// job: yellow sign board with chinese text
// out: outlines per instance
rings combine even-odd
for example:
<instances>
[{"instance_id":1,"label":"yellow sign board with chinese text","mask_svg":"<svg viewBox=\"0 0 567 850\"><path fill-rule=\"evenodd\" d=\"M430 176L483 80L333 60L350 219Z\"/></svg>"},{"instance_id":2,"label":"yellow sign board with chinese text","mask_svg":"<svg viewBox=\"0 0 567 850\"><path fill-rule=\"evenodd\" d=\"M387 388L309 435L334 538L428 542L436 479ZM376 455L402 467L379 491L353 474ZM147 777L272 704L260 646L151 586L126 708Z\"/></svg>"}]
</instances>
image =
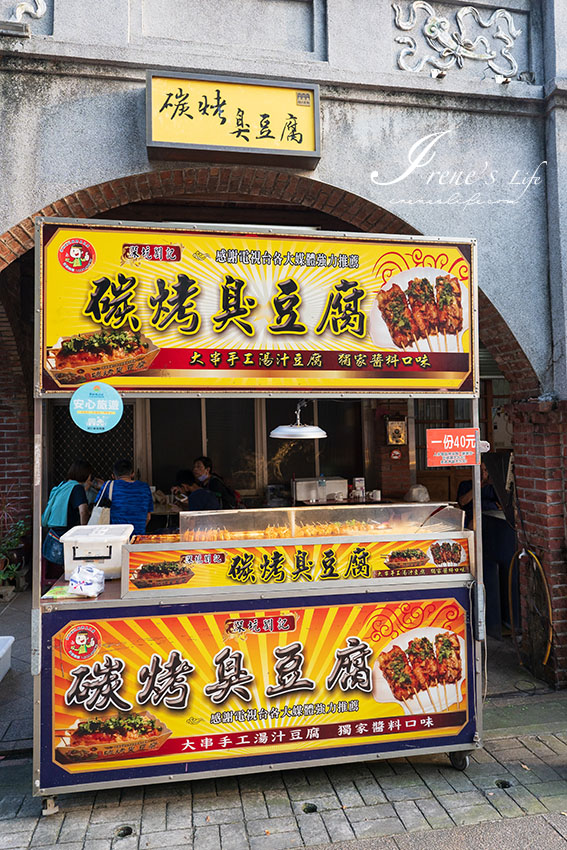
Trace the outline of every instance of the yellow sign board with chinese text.
<instances>
[{"instance_id":1,"label":"yellow sign board with chinese text","mask_svg":"<svg viewBox=\"0 0 567 850\"><path fill-rule=\"evenodd\" d=\"M255 162L281 161L286 158L290 164L314 168L319 160L319 109L318 86L247 79L176 74L161 75L150 71L147 76L147 144L150 155L160 158L219 159L223 161L242 160L243 155L253 154Z\"/></svg>"},{"instance_id":2,"label":"yellow sign board with chinese text","mask_svg":"<svg viewBox=\"0 0 567 850\"><path fill-rule=\"evenodd\" d=\"M461 537L437 539L364 541L364 535L360 535L356 542L337 542L333 537L304 545L275 545L272 540L264 546L206 544L202 547L184 543L170 549L133 545L128 547L128 574L123 595L156 596L163 597L164 593L176 594L204 588L237 586L260 587L269 584L324 582L328 586L339 580L356 581L414 576L467 574L470 570L468 535Z\"/></svg>"},{"instance_id":3,"label":"yellow sign board with chinese text","mask_svg":"<svg viewBox=\"0 0 567 850\"><path fill-rule=\"evenodd\" d=\"M479 389L475 373L475 319L474 244L462 240L442 243L405 237L317 234L266 234L101 222L80 223L59 219L42 219L39 224L40 284L40 371L37 394L69 392L84 382L104 380L124 392L246 392L253 394L307 390L315 393L376 394L448 392L473 398Z\"/></svg>"},{"instance_id":4,"label":"yellow sign board with chinese text","mask_svg":"<svg viewBox=\"0 0 567 850\"><path fill-rule=\"evenodd\" d=\"M468 597L466 588L457 588L442 597L430 592L337 601L324 600L297 606L285 601L259 608L253 604L209 606L200 611L177 605L159 611L141 607L123 612L91 609L44 616L46 643L42 665L41 789L121 780L124 776L189 778L205 770L229 773L237 768L301 762L306 759L365 754L406 748L418 749L472 740L472 661L467 623ZM430 656L427 679L416 670ZM402 680L396 672L401 664L408 673Z\"/></svg>"}]
</instances>

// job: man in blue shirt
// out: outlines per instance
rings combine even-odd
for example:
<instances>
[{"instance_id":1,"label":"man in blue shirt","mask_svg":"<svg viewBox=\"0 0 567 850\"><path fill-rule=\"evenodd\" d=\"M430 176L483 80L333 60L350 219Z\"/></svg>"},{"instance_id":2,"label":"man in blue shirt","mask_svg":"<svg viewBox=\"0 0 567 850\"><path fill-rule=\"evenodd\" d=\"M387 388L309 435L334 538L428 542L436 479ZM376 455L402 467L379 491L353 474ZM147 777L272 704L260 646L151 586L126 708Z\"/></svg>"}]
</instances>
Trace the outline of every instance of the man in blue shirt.
<instances>
[{"instance_id":1,"label":"man in blue shirt","mask_svg":"<svg viewBox=\"0 0 567 850\"><path fill-rule=\"evenodd\" d=\"M149 485L144 482L134 479L134 473L132 463L125 459L116 462L113 468L113 483L110 514L110 524L133 524L135 534L144 534L153 509L153 500Z\"/></svg>"}]
</instances>

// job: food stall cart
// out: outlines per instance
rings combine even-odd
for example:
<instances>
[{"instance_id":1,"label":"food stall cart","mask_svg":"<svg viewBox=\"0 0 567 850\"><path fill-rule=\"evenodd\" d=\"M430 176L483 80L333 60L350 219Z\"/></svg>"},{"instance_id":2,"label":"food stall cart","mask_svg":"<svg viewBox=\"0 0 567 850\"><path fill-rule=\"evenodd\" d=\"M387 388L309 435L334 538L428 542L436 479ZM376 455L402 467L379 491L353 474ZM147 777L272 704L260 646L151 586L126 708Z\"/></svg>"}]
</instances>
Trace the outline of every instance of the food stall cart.
<instances>
[{"instance_id":1,"label":"food stall cart","mask_svg":"<svg viewBox=\"0 0 567 850\"><path fill-rule=\"evenodd\" d=\"M35 740L34 791L50 800L55 792L185 779L419 753L448 752L455 767L465 768L469 751L481 745L480 679L481 565L475 533L463 529L463 513L447 504L321 505L239 511L180 513L180 537L140 535L122 548L121 579L109 580L97 599L72 598L58 586L34 602ZM36 510L40 516L43 406L87 381L108 382L123 395L180 394L406 395L445 393L471 398L473 425L478 429L475 264L473 242L370 235L267 233L51 219L38 223L38 380L36 390ZM432 306L449 306L459 293L460 325L420 329L410 314L411 298L428 277L436 280ZM68 251L78 245L84 261L78 272ZM39 564L39 528L34 549Z\"/></svg>"}]
</instances>

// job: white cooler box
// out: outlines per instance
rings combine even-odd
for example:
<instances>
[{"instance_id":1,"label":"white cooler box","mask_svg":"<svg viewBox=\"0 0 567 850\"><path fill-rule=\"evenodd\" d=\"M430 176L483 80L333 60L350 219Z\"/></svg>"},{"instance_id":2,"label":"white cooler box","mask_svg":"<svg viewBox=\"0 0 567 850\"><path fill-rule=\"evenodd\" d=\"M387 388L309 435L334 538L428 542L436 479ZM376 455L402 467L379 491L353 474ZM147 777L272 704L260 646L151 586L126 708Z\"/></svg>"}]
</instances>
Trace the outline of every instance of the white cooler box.
<instances>
[{"instance_id":1,"label":"white cooler box","mask_svg":"<svg viewBox=\"0 0 567 850\"><path fill-rule=\"evenodd\" d=\"M65 580L69 580L76 567L87 563L104 571L105 579L119 578L121 574L122 546L128 542L134 530L133 524L111 525L76 526L65 533L60 538L64 545Z\"/></svg>"}]
</instances>

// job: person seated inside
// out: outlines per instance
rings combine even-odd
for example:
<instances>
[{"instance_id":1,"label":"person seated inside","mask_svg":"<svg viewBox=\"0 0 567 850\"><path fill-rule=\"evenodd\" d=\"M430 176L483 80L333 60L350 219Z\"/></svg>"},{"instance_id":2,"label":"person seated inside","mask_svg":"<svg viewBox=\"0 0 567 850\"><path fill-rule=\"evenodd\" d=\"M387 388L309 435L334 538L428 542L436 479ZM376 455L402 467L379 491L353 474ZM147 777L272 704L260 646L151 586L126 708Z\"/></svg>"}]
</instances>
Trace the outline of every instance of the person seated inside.
<instances>
[{"instance_id":1,"label":"person seated inside","mask_svg":"<svg viewBox=\"0 0 567 850\"><path fill-rule=\"evenodd\" d=\"M176 495L176 499L184 511L202 511L219 510L221 507L221 500L215 491L206 489L200 485L191 470L181 470L177 473L176 480L176 486L171 489Z\"/></svg>"},{"instance_id":2,"label":"person seated inside","mask_svg":"<svg viewBox=\"0 0 567 850\"><path fill-rule=\"evenodd\" d=\"M500 510L497 494L490 480L488 471L484 462L481 463L481 512ZM460 483L457 492L457 502L465 514L465 528L472 528L473 510L473 480L465 480Z\"/></svg>"},{"instance_id":3,"label":"person seated inside","mask_svg":"<svg viewBox=\"0 0 567 850\"><path fill-rule=\"evenodd\" d=\"M153 500L150 488L146 482L135 480L133 466L130 460L125 459L115 462L113 469L113 481L110 512L110 524L133 524L135 534L144 534L153 509ZM108 487L106 493L110 492Z\"/></svg>"},{"instance_id":4,"label":"person seated inside","mask_svg":"<svg viewBox=\"0 0 567 850\"><path fill-rule=\"evenodd\" d=\"M193 474L202 487L218 495L223 509L235 509L237 506L237 499L234 491L231 491L220 477L212 471L212 462L210 458L205 456L198 456L193 463Z\"/></svg>"}]
</instances>

